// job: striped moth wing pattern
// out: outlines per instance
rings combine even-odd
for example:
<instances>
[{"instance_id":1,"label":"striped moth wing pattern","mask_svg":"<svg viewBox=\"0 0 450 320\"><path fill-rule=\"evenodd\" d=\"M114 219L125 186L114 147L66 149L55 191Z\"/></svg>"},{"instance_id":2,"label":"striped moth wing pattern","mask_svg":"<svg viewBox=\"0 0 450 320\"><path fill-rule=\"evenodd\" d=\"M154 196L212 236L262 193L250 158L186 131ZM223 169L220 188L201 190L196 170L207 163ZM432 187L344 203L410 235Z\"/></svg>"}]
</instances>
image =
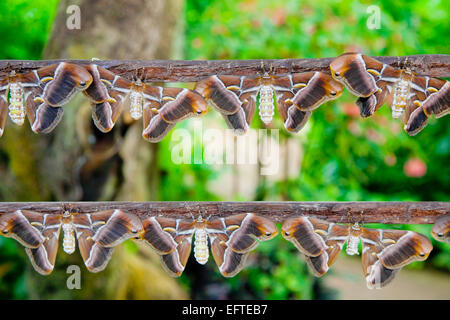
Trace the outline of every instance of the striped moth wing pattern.
<instances>
[{"instance_id":1,"label":"striped moth wing pattern","mask_svg":"<svg viewBox=\"0 0 450 320\"><path fill-rule=\"evenodd\" d=\"M81 255L89 271L94 272L102 271L110 260L114 246L129 238L136 238L142 230L142 225L137 217L119 210L111 210L90 214L65 212L64 214L46 214L25 210L18 210L12 213L3 214L0 218L1 235L15 239L24 246L34 268L40 274L47 275L52 272L55 264L61 230L63 234L62 242L64 251L68 254L74 253L77 239Z\"/></svg>"},{"instance_id":2,"label":"striped moth wing pattern","mask_svg":"<svg viewBox=\"0 0 450 320\"><path fill-rule=\"evenodd\" d=\"M252 250L262 241L271 239L277 235L276 225L271 221L251 213L244 213L223 218L205 219L201 217L194 219L176 219L161 217L151 217L143 221L144 233L142 238L161 256L161 261L164 268L171 276L177 277L181 275L186 265L191 251L193 237L194 239L194 256L197 262L205 265L209 258L209 246L221 274L226 277L233 277L243 269L247 257Z\"/></svg>"},{"instance_id":3,"label":"striped moth wing pattern","mask_svg":"<svg viewBox=\"0 0 450 320\"><path fill-rule=\"evenodd\" d=\"M431 234L436 240L450 244L450 214L448 214L438 218L434 224L431 231Z\"/></svg>"},{"instance_id":4,"label":"striped moth wing pattern","mask_svg":"<svg viewBox=\"0 0 450 320\"><path fill-rule=\"evenodd\" d=\"M418 233L402 230L392 230L370 229L360 227L358 222L351 226L338 225L324 220L307 217L290 218L284 222L282 228L283 237L294 244L301 253L305 255L306 262L316 276L323 276L336 260L345 243L347 242L346 253L350 255L359 254L358 246L362 241L362 262L365 279L368 289L381 288L390 283L402 267L414 261L425 261L432 249L432 244L428 238Z\"/></svg>"},{"instance_id":5,"label":"striped moth wing pattern","mask_svg":"<svg viewBox=\"0 0 450 320\"><path fill-rule=\"evenodd\" d=\"M311 115L311 112L325 102L337 98L343 91L343 86L329 76L319 72L295 73L284 77L278 77L265 75L261 77L254 78L243 76L220 75L210 77L197 83L195 90L202 94L205 98L216 110L222 114L229 128L234 129L236 134L244 134L248 129L255 113L257 97L259 92L259 115L262 122L266 125L270 125L274 115L274 101L273 96L275 92L277 103L277 108L287 130L293 132L297 132L304 126Z\"/></svg>"},{"instance_id":6,"label":"striped moth wing pattern","mask_svg":"<svg viewBox=\"0 0 450 320\"><path fill-rule=\"evenodd\" d=\"M92 64L86 67L93 77L93 84L84 92L92 102L93 109L92 116L95 124L100 131L107 132L111 130L115 124L127 100L131 117L136 120L143 118L143 137L150 142L158 142L163 139L170 130L179 122L187 118L204 114L207 110L207 102L196 92L188 89L178 88L167 88L147 85L140 80L134 81L129 81L104 68Z\"/></svg>"},{"instance_id":7,"label":"striped moth wing pattern","mask_svg":"<svg viewBox=\"0 0 450 320\"><path fill-rule=\"evenodd\" d=\"M410 135L415 135L426 126L428 118L432 115L439 118L449 113L450 97L450 85L448 81L424 76L416 76L410 70L394 68L375 59L358 53L345 53L332 61L330 65L331 74L338 81L344 84L351 93L359 97L357 103L362 117L369 117L385 103L391 106L393 118L401 118L405 124L404 129Z\"/></svg>"},{"instance_id":8,"label":"striped moth wing pattern","mask_svg":"<svg viewBox=\"0 0 450 320\"><path fill-rule=\"evenodd\" d=\"M75 93L85 89L91 84L92 78L88 72L82 67L71 63L62 62L48 66L23 74L17 74L14 70L8 75L0 80L0 137L3 132L6 120L8 114L12 122L18 125L23 125L26 116L28 117L32 130L36 133L48 133L52 131L60 121L63 114L62 106L68 103Z\"/></svg>"}]
</instances>

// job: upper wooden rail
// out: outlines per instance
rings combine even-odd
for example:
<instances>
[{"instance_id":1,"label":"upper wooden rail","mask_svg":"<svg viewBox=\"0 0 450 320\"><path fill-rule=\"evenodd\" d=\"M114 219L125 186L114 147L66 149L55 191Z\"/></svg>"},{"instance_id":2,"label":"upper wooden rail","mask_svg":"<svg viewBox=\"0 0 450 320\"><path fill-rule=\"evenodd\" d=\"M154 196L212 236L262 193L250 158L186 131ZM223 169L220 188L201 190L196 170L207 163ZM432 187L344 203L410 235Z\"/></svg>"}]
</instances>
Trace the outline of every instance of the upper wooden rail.
<instances>
[{"instance_id":1,"label":"upper wooden rail","mask_svg":"<svg viewBox=\"0 0 450 320\"><path fill-rule=\"evenodd\" d=\"M84 64L94 63L110 70L130 80L138 78L147 82L195 82L212 75L228 74L239 75L263 75L266 71L271 75L284 75L292 73L315 71L329 72L329 64L335 58L320 58L318 59L266 59L244 60L209 60L205 61L199 60L80 60L0 60L0 76L8 73L12 70L25 72L63 61ZM446 78L450 77L450 55L440 54L430 54L428 55L394 56L374 56L377 60L398 68L407 68L419 75Z\"/></svg>"},{"instance_id":2,"label":"upper wooden rail","mask_svg":"<svg viewBox=\"0 0 450 320\"><path fill-rule=\"evenodd\" d=\"M0 214L17 210L30 210L52 214L60 214L66 210L81 213L91 213L111 209L120 209L137 215L143 218L149 216L161 215L174 218L188 218L201 216L205 217L214 216L221 217L229 215L250 212L269 218L276 222L281 222L288 218L301 215L317 217L332 222L350 223L354 222L396 224L433 224L438 217L450 213L450 202L288 202L263 202L259 201L247 202L212 202L194 201L190 202L182 201L164 201L162 202L6 202L0 203Z\"/></svg>"}]
</instances>

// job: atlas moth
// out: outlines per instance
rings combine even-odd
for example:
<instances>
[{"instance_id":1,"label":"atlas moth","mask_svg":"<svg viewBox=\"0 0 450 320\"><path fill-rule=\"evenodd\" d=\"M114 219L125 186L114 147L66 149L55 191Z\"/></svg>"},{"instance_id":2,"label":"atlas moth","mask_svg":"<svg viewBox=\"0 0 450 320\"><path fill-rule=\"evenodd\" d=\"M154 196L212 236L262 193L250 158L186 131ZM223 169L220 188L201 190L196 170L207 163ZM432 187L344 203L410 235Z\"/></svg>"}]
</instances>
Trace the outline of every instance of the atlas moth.
<instances>
[{"instance_id":1,"label":"atlas moth","mask_svg":"<svg viewBox=\"0 0 450 320\"><path fill-rule=\"evenodd\" d=\"M60 230L63 229L63 250L68 254L74 253L76 248L76 239L83 260L88 270L92 272L102 271L107 265L113 253L113 247L130 238L139 238L142 227L140 220L137 216L118 210L110 210L92 213L74 213L66 211L60 214L47 214L26 210L19 210L0 215L0 234L17 240L25 249L35 270L42 275L48 275L53 271L58 250Z\"/></svg>"},{"instance_id":2,"label":"atlas moth","mask_svg":"<svg viewBox=\"0 0 450 320\"><path fill-rule=\"evenodd\" d=\"M373 229L364 228L358 223L346 226L328 222L324 220L304 216L287 219L282 226L282 234L284 238L293 243L304 256L308 265L315 275L319 277L325 274L336 260L345 243L347 242L346 254L355 255L359 254L359 243L362 242L362 265L367 287L370 289L383 287L390 283L402 267L412 262L426 260L433 247L429 239L423 235L412 231Z\"/></svg>"},{"instance_id":3,"label":"atlas moth","mask_svg":"<svg viewBox=\"0 0 450 320\"><path fill-rule=\"evenodd\" d=\"M392 118L401 118L405 124L404 129L410 135L415 135L427 125L428 118L433 115L437 118L447 115L450 111L450 85L448 81L426 76L417 76L411 70L394 68L375 59L359 53L345 53L332 61L330 65L331 74L338 81L344 84L351 93L359 97L357 103L362 117L369 117L385 103L392 107Z\"/></svg>"},{"instance_id":4,"label":"atlas moth","mask_svg":"<svg viewBox=\"0 0 450 320\"><path fill-rule=\"evenodd\" d=\"M197 83L195 90L202 94L205 98L216 110L222 114L229 128L233 129L236 134L244 134L248 129L255 113L257 97L259 92L259 115L263 124L268 125L272 122L274 113L274 101L273 97L275 93L278 112L283 120L285 129L291 132L297 132L302 129L310 117L313 111L325 102L335 99L341 95L344 87L330 76L320 72L307 72L305 73L296 73L281 77L265 75L260 77L237 76L231 75L218 75L212 76Z\"/></svg>"},{"instance_id":5,"label":"atlas moth","mask_svg":"<svg viewBox=\"0 0 450 320\"><path fill-rule=\"evenodd\" d=\"M145 139L151 142L157 142L163 139L170 130L179 122L190 117L202 115L207 112L207 102L196 92L188 89L178 88L153 86L146 84L139 79L136 81L129 81L122 77L106 69L94 64L90 64L86 68L93 77L93 83L84 92L91 101L93 109L92 112L92 117L97 128L103 132L109 132L115 124L127 100L129 100L130 114L133 119L138 119L143 118L143 130L142 134Z\"/></svg>"},{"instance_id":6,"label":"atlas moth","mask_svg":"<svg viewBox=\"0 0 450 320\"><path fill-rule=\"evenodd\" d=\"M450 214L446 214L446 215L439 217L435 222L432 228L431 233L434 239L439 240L437 241L445 242L450 244Z\"/></svg>"},{"instance_id":7,"label":"atlas moth","mask_svg":"<svg viewBox=\"0 0 450 320\"><path fill-rule=\"evenodd\" d=\"M23 124L27 115L32 129L35 133L48 133L54 129L61 119L63 112L62 106L68 103L74 94L87 88L92 83L92 78L88 72L82 67L77 65L65 62L61 62L22 74L18 73L14 70L0 80L0 137L3 133L8 114L12 122L20 126Z\"/></svg>"},{"instance_id":8,"label":"atlas moth","mask_svg":"<svg viewBox=\"0 0 450 320\"><path fill-rule=\"evenodd\" d=\"M251 213L245 213L221 218L213 218L209 219L201 217L189 219L177 219L155 216L143 220L144 233L142 238L160 255L163 268L172 276L177 277L181 275L184 270L191 252L192 238L194 238L194 257L199 264L206 264L209 258L209 246L211 249L212 255L221 274L226 277L233 277L242 270L249 254L261 241L269 240L276 236L278 232L275 224L269 220Z\"/></svg>"}]
</instances>

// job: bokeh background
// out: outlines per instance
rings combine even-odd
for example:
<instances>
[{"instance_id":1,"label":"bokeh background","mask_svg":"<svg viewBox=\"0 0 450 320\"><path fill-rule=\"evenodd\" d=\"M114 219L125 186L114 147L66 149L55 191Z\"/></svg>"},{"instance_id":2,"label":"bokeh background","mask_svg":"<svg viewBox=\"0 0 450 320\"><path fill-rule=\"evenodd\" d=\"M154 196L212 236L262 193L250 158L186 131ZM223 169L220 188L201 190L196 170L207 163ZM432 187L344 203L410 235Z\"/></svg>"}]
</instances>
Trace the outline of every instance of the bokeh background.
<instances>
[{"instance_id":1,"label":"bokeh background","mask_svg":"<svg viewBox=\"0 0 450 320\"><path fill-rule=\"evenodd\" d=\"M243 165L174 164L170 156L174 143L171 132L160 144L150 144L141 138L142 123L134 122L125 113L111 133L102 134L91 124L89 103L80 94L66 107L64 119L51 135L34 135L26 125L20 128L8 123L0 144L0 201L125 200L274 200L321 201L449 201L450 117L432 120L420 134L410 138L402 129L402 124L391 117L389 108L383 107L370 119L361 119L353 97L347 91L338 101L324 105L315 112L306 127L298 135L286 134L278 117L272 127L280 129L280 171L274 176L259 175L261 164ZM370 55L449 54L449 10L446 1L401 0L397 1L271 0L147 0L129 1L5 0L0 2L0 59L98 58L111 59L256 59L333 57L347 51L359 51ZM181 279L173 279L165 275L155 254L146 246L130 241L118 246L107 269L99 274L85 272L79 253L69 256L60 250L54 272L45 278L34 272L23 249L14 240L1 237L0 242L0 297L10 299L149 299L207 298L212 299L321 299L383 298L450 299L450 245L433 241L434 249L426 262L411 264L400 273L390 286L380 291L368 291L365 286L359 257L346 257L343 252L330 272L321 279L314 278L294 247L280 237L260 245L249 260L249 266L233 279L222 278L213 262L201 267L191 258ZM187 120L176 127L190 130L199 123L205 128L226 128L223 119L212 110L204 118ZM72 264L82 265L82 290L69 290L66 286L66 267ZM77 4L81 9L81 30L69 30L66 25L68 5ZM369 5L377 5L381 12L380 29L368 29ZM384 227L409 229L430 235L431 225L393 225ZM263 128L256 115L251 128ZM176 84L192 88L194 84Z\"/></svg>"}]
</instances>

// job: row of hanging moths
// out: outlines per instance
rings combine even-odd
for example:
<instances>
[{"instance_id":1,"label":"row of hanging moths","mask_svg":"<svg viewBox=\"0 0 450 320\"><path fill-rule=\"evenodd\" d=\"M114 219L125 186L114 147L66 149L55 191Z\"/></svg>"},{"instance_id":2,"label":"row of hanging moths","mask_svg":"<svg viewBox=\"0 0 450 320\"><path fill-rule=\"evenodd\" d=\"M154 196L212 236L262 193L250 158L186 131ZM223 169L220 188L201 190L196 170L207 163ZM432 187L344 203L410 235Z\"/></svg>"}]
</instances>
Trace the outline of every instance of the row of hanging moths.
<instances>
[{"instance_id":1,"label":"row of hanging moths","mask_svg":"<svg viewBox=\"0 0 450 320\"><path fill-rule=\"evenodd\" d=\"M95 64L81 65L65 62L47 66L27 73L18 73L14 70L0 79L0 136L4 129L8 115L15 124L22 125L27 117L34 133L50 133L60 121L64 111L62 107L69 102L76 93L82 91L92 103L92 118L97 128L104 133L112 129L126 105L133 120L143 119L142 137L151 142L159 142L179 122L188 118L205 114L208 109L208 103L223 116L228 126L237 134L243 134L248 130L257 108L261 121L267 126L271 125L275 112L275 103L286 130L293 132L300 131L317 108L328 101L338 98L346 88L358 98L356 102L362 117L370 117L385 103L392 107L392 117L402 119L405 131L410 135L415 135L423 129L432 115L438 118L449 113L450 86L448 81L426 76L416 76L408 69L394 68L375 59L358 53L346 53L333 60L330 65L331 76L322 72L295 73L284 76L274 76L267 73L261 76L214 75L198 82L194 90L154 86L144 83L142 79L131 81Z\"/></svg>"}]
</instances>

